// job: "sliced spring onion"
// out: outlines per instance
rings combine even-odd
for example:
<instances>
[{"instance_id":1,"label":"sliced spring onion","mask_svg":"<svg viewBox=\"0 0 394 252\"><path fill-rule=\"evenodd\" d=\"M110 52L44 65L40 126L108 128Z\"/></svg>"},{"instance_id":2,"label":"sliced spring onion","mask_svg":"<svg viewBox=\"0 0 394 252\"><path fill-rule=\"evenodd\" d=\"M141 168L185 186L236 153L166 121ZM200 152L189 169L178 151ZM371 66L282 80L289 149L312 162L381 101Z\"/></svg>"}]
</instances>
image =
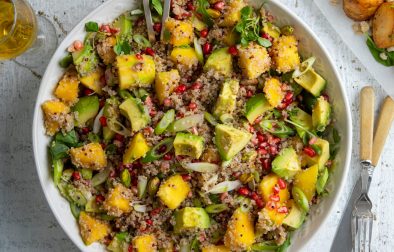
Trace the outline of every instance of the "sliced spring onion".
<instances>
[{"instance_id":1,"label":"sliced spring onion","mask_svg":"<svg viewBox=\"0 0 394 252\"><path fill-rule=\"evenodd\" d=\"M115 119L111 118L107 118L107 124L110 130L114 131L114 132L124 136L131 136L131 131L128 129L122 124Z\"/></svg>"},{"instance_id":2,"label":"sliced spring onion","mask_svg":"<svg viewBox=\"0 0 394 252\"><path fill-rule=\"evenodd\" d=\"M262 243L257 243L253 245L252 244L251 250L254 251L274 251L280 247L274 243L270 242L260 242Z\"/></svg>"},{"instance_id":3,"label":"sliced spring onion","mask_svg":"<svg viewBox=\"0 0 394 252\"><path fill-rule=\"evenodd\" d=\"M151 47L151 44L148 39L147 39L143 36L139 34L135 34L134 36L133 34L133 40L139 45L143 48L150 47Z\"/></svg>"},{"instance_id":4,"label":"sliced spring onion","mask_svg":"<svg viewBox=\"0 0 394 252\"><path fill-rule=\"evenodd\" d=\"M91 197L88 201L86 205L85 206L85 211L88 212L96 213L100 212L99 206L97 204L95 197Z\"/></svg>"},{"instance_id":5,"label":"sliced spring onion","mask_svg":"<svg viewBox=\"0 0 394 252\"><path fill-rule=\"evenodd\" d=\"M294 186L292 190L292 195L297 205L301 208L306 212L310 211L309 210L309 204L308 200L305 195L303 191L299 188L295 186Z\"/></svg>"},{"instance_id":6,"label":"sliced spring onion","mask_svg":"<svg viewBox=\"0 0 394 252\"><path fill-rule=\"evenodd\" d=\"M119 90L118 92L121 98L123 99L127 99L132 97L132 96L129 91L125 90Z\"/></svg>"},{"instance_id":7,"label":"sliced spring onion","mask_svg":"<svg viewBox=\"0 0 394 252\"><path fill-rule=\"evenodd\" d=\"M103 115L104 111L104 106L99 112L96 117L93 124L93 132L94 134L98 134L99 133L102 126L101 127L100 119Z\"/></svg>"},{"instance_id":8,"label":"sliced spring onion","mask_svg":"<svg viewBox=\"0 0 394 252\"><path fill-rule=\"evenodd\" d=\"M92 170L88 169L81 169L81 171L80 171L83 178L87 180L93 179L92 178Z\"/></svg>"},{"instance_id":9,"label":"sliced spring onion","mask_svg":"<svg viewBox=\"0 0 394 252\"><path fill-rule=\"evenodd\" d=\"M225 211L229 209L227 205L225 204L210 204L212 205L208 205L205 209L207 213L219 213Z\"/></svg>"},{"instance_id":10,"label":"sliced spring onion","mask_svg":"<svg viewBox=\"0 0 394 252\"><path fill-rule=\"evenodd\" d=\"M160 143L155 146L150 150L148 152L145 157L141 160L142 163L146 163L154 161L160 159L166 154L170 151L172 151L174 138L167 138L163 140ZM165 151L161 152L159 152L160 149L162 145L166 146L166 147Z\"/></svg>"},{"instance_id":11,"label":"sliced spring onion","mask_svg":"<svg viewBox=\"0 0 394 252\"><path fill-rule=\"evenodd\" d=\"M165 131L170 125L174 120L175 118L175 111L176 110L172 109L166 112L160 121L155 128L154 132L155 132L156 135L159 135L165 132Z\"/></svg>"},{"instance_id":12,"label":"sliced spring onion","mask_svg":"<svg viewBox=\"0 0 394 252\"><path fill-rule=\"evenodd\" d=\"M121 180L124 186L125 185L127 187L129 187L131 183L131 178L130 173L128 169L124 169L121 173Z\"/></svg>"},{"instance_id":13,"label":"sliced spring onion","mask_svg":"<svg viewBox=\"0 0 394 252\"><path fill-rule=\"evenodd\" d=\"M74 171L73 169L67 169L62 172L61 180L65 182L71 181L70 180Z\"/></svg>"},{"instance_id":14,"label":"sliced spring onion","mask_svg":"<svg viewBox=\"0 0 394 252\"><path fill-rule=\"evenodd\" d=\"M218 194L234 190L239 188L243 184L238 180L234 180L236 181L225 181L220 183L216 185L207 192L208 193L214 194Z\"/></svg>"},{"instance_id":15,"label":"sliced spring onion","mask_svg":"<svg viewBox=\"0 0 394 252\"><path fill-rule=\"evenodd\" d=\"M222 161L221 166L223 168L227 167L231 164L232 160L231 158L230 160L226 160Z\"/></svg>"},{"instance_id":16,"label":"sliced spring onion","mask_svg":"<svg viewBox=\"0 0 394 252\"><path fill-rule=\"evenodd\" d=\"M87 202L87 200L80 190L72 185L70 184L69 183L66 187L66 191L68 195L72 201L74 203L78 206L85 206Z\"/></svg>"},{"instance_id":17,"label":"sliced spring onion","mask_svg":"<svg viewBox=\"0 0 394 252\"><path fill-rule=\"evenodd\" d=\"M141 199L145 196L147 187L148 180L147 179L145 176L138 176L138 182L137 187L138 193L138 197Z\"/></svg>"},{"instance_id":18,"label":"sliced spring onion","mask_svg":"<svg viewBox=\"0 0 394 252\"><path fill-rule=\"evenodd\" d=\"M199 43L197 38L194 38L194 48L198 59L201 64L205 63L204 62L204 59L202 47L200 43Z\"/></svg>"},{"instance_id":19,"label":"sliced spring onion","mask_svg":"<svg viewBox=\"0 0 394 252\"><path fill-rule=\"evenodd\" d=\"M58 159L53 161L53 166L54 176L53 174L54 184L57 186L59 183L61 179L64 166L64 164L62 160L60 159Z\"/></svg>"},{"instance_id":20,"label":"sliced spring onion","mask_svg":"<svg viewBox=\"0 0 394 252\"><path fill-rule=\"evenodd\" d=\"M135 9L135 10L130 11L130 15L134 16L135 15L140 15L144 14L143 10L139 9Z\"/></svg>"},{"instance_id":21,"label":"sliced spring onion","mask_svg":"<svg viewBox=\"0 0 394 252\"><path fill-rule=\"evenodd\" d=\"M204 119L213 126L216 126L218 123L215 117L211 114L207 112L204 112Z\"/></svg>"},{"instance_id":22,"label":"sliced spring onion","mask_svg":"<svg viewBox=\"0 0 394 252\"><path fill-rule=\"evenodd\" d=\"M215 164L204 162L201 162L197 163L186 163L181 165L186 169L191 170L193 170L192 171L205 173L206 172L214 172L218 170L219 166Z\"/></svg>"},{"instance_id":23,"label":"sliced spring onion","mask_svg":"<svg viewBox=\"0 0 394 252\"><path fill-rule=\"evenodd\" d=\"M76 219L78 219L80 214L81 209L75 204L71 202L70 205L70 209L73 215Z\"/></svg>"},{"instance_id":24,"label":"sliced spring onion","mask_svg":"<svg viewBox=\"0 0 394 252\"><path fill-rule=\"evenodd\" d=\"M107 179L110 173L110 168L107 168L94 175L91 181L94 187L99 185L105 182Z\"/></svg>"},{"instance_id":25,"label":"sliced spring onion","mask_svg":"<svg viewBox=\"0 0 394 252\"><path fill-rule=\"evenodd\" d=\"M133 205L133 208L135 211L143 213L147 211L147 209L146 205L142 205L136 204L137 205Z\"/></svg>"},{"instance_id":26,"label":"sliced spring onion","mask_svg":"<svg viewBox=\"0 0 394 252\"><path fill-rule=\"evenodd\" d=\"M322 174L320 174L317 180L316 186L316 190L318 194L324 193L323 192L325 188L329 177L329 173L327 168L325 168Z\"/></svg>"},{"instance_id":27,"label":"sliced spring onion","mask_svg":"<svg viewBox=\"0 0 394 252\"><path fill-rule=\"evenodd\" d=\"M193 127L197 125L202 123L204 119L204 115L202 114L197 114L189 116L188 116L178 120L172 123L169 127L169 131L174 132L184 131Z\"/></svg>"},{"instance_id":28,"label":"sliced spring onion","mask_svg":"<svg viewBox=\"0 0 394 252\"><path fill-rule=\"evenodd\" d=\"M221 119L219 120L225 124L230 123L233 121L233 116L230 114L224 114L222 115L221 115L219 119Z\"/></svg>"},{"instance_id":29,"label":"sliced spring onion","mask_svg":"<svg viewBox=\"0 0 394 252\"><path fill-rule=\"evenodd\" d=\"M293 73L292 78L297 78L304 74L310 69L311 69L316 59L315 57L311 57L301 63L300 67L296 69Z\"/></svg>"}]
</instances>

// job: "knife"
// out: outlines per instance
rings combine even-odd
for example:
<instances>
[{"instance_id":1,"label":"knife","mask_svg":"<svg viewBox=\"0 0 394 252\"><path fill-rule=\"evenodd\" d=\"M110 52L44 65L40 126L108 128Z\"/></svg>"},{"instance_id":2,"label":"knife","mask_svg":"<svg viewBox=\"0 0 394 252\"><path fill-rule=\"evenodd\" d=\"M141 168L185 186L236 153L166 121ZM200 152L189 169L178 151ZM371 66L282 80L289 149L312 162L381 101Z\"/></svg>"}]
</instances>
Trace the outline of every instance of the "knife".
<instances>
[{"instance_id":1,"label":"knife","mask_svg":"<svg viewBox=\"0 0 394 252\"><path fill-rule=\"evenodd\" d=\"M330 251L333 252L348 252L352 251L351 219L352 211L355 202L357 198L361 191L361 181L359 178L354 187L350 198L346 206L345 210L343 214L332 245ZM377 166L382 150L394 119L394 101L391 97L386 97L382 105L373 141L372 162L372 166L375 167Z\"/></svg>"}]
</instances>

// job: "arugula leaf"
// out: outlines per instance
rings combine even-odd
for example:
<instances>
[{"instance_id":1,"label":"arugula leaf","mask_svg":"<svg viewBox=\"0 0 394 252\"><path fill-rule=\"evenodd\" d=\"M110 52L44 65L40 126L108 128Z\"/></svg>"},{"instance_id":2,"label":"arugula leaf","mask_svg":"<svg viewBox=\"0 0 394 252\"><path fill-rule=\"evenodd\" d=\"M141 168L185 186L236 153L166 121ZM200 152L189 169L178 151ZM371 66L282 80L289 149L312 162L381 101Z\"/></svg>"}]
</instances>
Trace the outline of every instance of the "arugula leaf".
<instances>
[{"instance_id":1,"label":"arugula leaf","mask_svg":"<svg viewBox=\"0 0 394 252\"><path fill-rule=\"evenodd\" d=\"M55 137L56 142L59 142L64 144L68 146L69 147L76 147L78 144L78 135L77 135L75 130L71 130L71 131L64 134L61 132L57 133L55 136Z\"/></svg>"},{"instance_id":2,"label":"arugula leaf","mask_svg":"<svg viewBox=\"0 0 394 252\"><path fill-rule=\"evenodd\" d=\"M89 23L88 21L85 25L85 30L88 32L97 32L99 29L98 23L91 21Z\"/></svg>"},{"instance_id":3,"label":"arugula leaf","mask_svg":"<svg viewBox=\"0 0 394 252\"><path fill-rule=\"evenodd\" d=\"M383 65L388 67L390 66L394 66L394 52L388 52L387 50L380 48L377 47L372 38L368 35L367 34L367 38L366 43L371 53L372 54L376 61ZM383 53L387 55L387 59L382 59L380 55Z\"/></svg>"},{"instance_id":4,"label":"arugula leaf","mask_svg":"<svg viewBox=\"0 0 394 252\"><path fill-rule=\"evenodd\" d=\"M50 146L49 149L51 155L53 160L56 160L68 157L68 153L69 147L62 143L55 141L53 141Z\"/></svg>"},{"instance_id":5,"label":"arugula leaf","mask_svg":"<svg viewBox=\"0 0 394 252\"><path fill-rule=\"evenodd\" d=\"M214 23L212 18L211 17L208 13L207 10L210 6L209 2L206 0L197 0L197 7L196 9L197 13L201 14L202 16L203 21L210 27L212 27Z\"/></svg>"},{"instance_id":6,"label":"arugula leaf","mask_svg":"<svg viewBox=\"0 0 394 252\"><path fill-rule=\"evenodd\" d=\"M130 54L131 50L131 48L130 44L126 41L122 42L119 43L119 41L114 47L114 52L118 55L123 54L121 53L126 54Z\"/></svg>"},{"instance_id":7,"label":"arugula leaf","mask_svg":"<svg viewBox=\"0 0 394 252\"><path fill-rule=\"evenodd\" d=\"M163 14L163 8L161 0L151 0L151 3L153 7L160 16L164 15Z\"/></svg>"}]
</instances>

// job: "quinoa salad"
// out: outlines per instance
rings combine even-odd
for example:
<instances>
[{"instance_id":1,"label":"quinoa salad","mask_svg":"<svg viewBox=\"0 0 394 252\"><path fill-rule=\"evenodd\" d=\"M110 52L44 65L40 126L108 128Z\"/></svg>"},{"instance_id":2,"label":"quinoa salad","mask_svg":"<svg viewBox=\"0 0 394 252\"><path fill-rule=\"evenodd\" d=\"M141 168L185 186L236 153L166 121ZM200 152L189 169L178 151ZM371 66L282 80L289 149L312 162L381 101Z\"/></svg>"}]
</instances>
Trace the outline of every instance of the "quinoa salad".
<instances>
[{"instance_id":1,"label":"quinoa salad","mask_svg":"<svg viewBox=\"0 0 394 252\"><path fill-rule=\"evenodd\" d=\"M42 104L46 134L52 138L49 147L54 183L67 201L79 227L81 237L86 246L99 241L109 251L219 252L232 251L284 251L291 245L291 234L304 223L311 208L327 193L326 185L334 166L340 138L334 126L332 104L325 90L327 83L323 76L314 69L315 57L305 58L298 51L297 30L290 25L277 26L274 14L266 10L263 5L258 9L249 6L247 1L200 0L196 1L176 0L171 1L170 16L162 26L163 4L160 0L153 0L151 6L157 42L149 43L142 7L125 12L111 23L99 24L93 21L85 24L86 36L84 41L76 40L67 50L67 54L59 63L65 70L53 92L54 97Z\"/></svg>"}]
</instances>

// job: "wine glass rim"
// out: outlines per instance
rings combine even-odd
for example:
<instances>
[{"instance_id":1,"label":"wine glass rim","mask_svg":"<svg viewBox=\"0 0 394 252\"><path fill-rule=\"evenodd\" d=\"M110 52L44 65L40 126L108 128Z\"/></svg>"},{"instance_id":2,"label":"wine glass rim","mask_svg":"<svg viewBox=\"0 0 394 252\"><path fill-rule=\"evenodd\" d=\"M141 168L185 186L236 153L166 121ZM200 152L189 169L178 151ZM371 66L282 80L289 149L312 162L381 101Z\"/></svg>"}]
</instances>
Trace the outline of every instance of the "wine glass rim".
<instances>
[{"instance_id":1,"label":"wine glass rim","mask_svg":"<svg viewBox=\"0 0 394 252\"><path fill-rule=\"evenodd\" d=\"M8 34L4 37L0 39L0 43L4 42L5 41L11 36L12 36L13 33L15 29L16 25L17 18L17 14L15 4L15 0L10 0L11 3L13 7L13 12L14 16L13 16L14 18L12 26Z\"/></svg>"}]
</instances>

